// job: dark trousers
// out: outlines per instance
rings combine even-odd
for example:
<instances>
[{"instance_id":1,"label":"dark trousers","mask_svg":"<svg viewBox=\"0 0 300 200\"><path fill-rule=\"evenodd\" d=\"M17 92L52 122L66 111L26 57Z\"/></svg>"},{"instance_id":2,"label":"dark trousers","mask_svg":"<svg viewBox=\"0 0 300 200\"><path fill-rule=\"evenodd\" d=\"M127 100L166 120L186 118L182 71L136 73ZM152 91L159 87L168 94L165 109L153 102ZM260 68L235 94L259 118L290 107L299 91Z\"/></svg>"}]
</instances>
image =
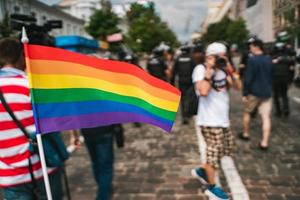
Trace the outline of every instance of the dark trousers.
<instances>
[{"instance_id":1,"label":"dark trousers","mask_svg":"<svg viewBox=\"0 0 300 200\"><path fill-rule=\"evenodd\" d=\"M189 106L189 98L191 97L189 97L187 92L188 90L192 85L188 84L179 84L179 88L181 92L181 99L180 103L181 109L182 120L187 120L189 116L188 110Z\"/></svg>"},{"instance_id":2,"label":"dark trousers","mask_svg":"<svg viewBox=\"0 0 300 200\"><path fill-rule=\"evenodd\" d=\"M273 94L275 107L275 111L277 115L283 115L281 114L288 115L290 110L289 109L288 90L288 81L282 78L276 78L273 85Z\"/></svg>"},{"instance_id":3,"label":"dark trousers","mask_svg":"<svg viewBox=\"0 0 300 200\"><path fill-rule=\"evenodd\" d=\"M89 137L89 133L84 135L85 139L85 143L87 147L92 162L92 166L94 177L98 185L98 190L96 200L107 200L111 199L112 193L113 170L114 157L113 150L113 133L101 133L101 132L97 134L97 137L93 136Z\"/></svg>"}]
</instances>

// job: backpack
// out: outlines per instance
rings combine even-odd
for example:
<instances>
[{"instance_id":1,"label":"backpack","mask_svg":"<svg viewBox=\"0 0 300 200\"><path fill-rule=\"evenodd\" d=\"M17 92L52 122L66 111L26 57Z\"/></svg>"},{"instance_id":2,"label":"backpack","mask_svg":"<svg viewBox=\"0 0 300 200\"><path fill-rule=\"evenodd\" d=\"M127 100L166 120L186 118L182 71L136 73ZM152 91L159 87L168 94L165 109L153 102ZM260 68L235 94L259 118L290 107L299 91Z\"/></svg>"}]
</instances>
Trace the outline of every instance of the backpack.
<instances>
[{"instance_id":1,"label":"backpack","mask_svg":"<svg viewBox=\"0 0 300 200\"><path fill-rule=\"evenodd\" d=\"M187 112L189 117L196 115L198 110L199 98L196 93L195 90L194 85L192 85L187 91L187 96L189 97L187 101L188 101L188 105L189 105Z\"/></svg>"}]
</instances>

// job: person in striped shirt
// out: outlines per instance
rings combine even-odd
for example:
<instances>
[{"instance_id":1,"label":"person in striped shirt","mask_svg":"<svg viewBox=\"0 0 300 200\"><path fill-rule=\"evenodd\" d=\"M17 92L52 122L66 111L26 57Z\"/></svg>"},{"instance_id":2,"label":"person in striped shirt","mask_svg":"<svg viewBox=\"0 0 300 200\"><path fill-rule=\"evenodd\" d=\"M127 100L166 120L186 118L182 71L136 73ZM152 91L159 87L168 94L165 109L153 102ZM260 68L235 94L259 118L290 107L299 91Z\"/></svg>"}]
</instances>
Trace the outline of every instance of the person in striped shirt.
<instances>
[{"instance_id":1,"label":"person in striped shirt","mask_svg":"<svg viewBox=\"0 0 300 200\"><path fill-rule=\"evenodd\" d=\"M34 191L38 191L39 200L47 199L45 189L42 178L43 178L41 165L39 157L36 153L30 151L28 140L22 131L17 126L5 109L1 103L0 106L0 186L3 190L4 200L35 200ZM25 72L25 65L22 44L17 40L8 38L0 40L0 61L3 65L0 68L0 88L7 103L18 119L29 133L35 134L36 129L34 123L33 114L30 101L30 93L27 78ZM62 200L62 194L61 171L58 169L48 169L53 199L58 200ZM34 176L34 180L32 180L29 168L29 157L32 164L32 171ZM33 186L35 182L36 187Z\"/></svg>"}]
</instances>

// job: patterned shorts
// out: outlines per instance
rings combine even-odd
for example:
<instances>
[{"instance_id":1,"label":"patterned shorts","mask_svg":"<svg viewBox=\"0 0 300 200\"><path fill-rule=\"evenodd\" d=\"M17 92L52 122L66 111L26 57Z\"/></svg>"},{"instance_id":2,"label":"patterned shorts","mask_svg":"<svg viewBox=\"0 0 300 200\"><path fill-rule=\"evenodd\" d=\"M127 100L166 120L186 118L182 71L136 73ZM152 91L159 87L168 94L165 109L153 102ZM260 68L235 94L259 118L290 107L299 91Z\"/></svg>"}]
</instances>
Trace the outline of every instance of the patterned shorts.
<instances>
[{"instance_id":1,"label":"patterned shorts","mask_svg":"<svg viewBox=\"0 0 300 200\"><path fill-rule=\"evenodd\" d=\"M205 141L206 145L206 163L211 165L212 166L216 169L218 169L220 161L223 156L231 156L233 150L235 145L234 138L233 134L229 128L208 127L201 126L201 132Z\"/></svg>"}]
</instances>

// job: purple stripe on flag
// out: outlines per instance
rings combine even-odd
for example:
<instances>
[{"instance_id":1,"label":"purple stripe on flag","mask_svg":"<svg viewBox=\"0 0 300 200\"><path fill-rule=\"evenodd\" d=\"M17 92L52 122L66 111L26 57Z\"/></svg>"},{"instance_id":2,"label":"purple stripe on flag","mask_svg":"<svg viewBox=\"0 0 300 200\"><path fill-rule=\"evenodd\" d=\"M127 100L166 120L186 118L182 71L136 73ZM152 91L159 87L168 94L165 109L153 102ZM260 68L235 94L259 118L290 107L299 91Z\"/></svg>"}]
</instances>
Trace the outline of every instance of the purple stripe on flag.
<instances>
[{"instance_id":1,"label":"purple stripe on flag","mask_svg":"<svg viewBox=\"0 0 300 200\"><path fill-rule=\"evenodd\" d=\"M137 122L145 123L157 126L170 133L172 127L168 124L163 123L152 118L144 115L134 113L118 112L110 112L108 113L100 113L83 115L71 116L59 117L39 119L39 123L40 131L39 133L47 133L56 131L69 130L84 128L88 128L107 125L120 123Z\"/></svg>"}]
</instances>

